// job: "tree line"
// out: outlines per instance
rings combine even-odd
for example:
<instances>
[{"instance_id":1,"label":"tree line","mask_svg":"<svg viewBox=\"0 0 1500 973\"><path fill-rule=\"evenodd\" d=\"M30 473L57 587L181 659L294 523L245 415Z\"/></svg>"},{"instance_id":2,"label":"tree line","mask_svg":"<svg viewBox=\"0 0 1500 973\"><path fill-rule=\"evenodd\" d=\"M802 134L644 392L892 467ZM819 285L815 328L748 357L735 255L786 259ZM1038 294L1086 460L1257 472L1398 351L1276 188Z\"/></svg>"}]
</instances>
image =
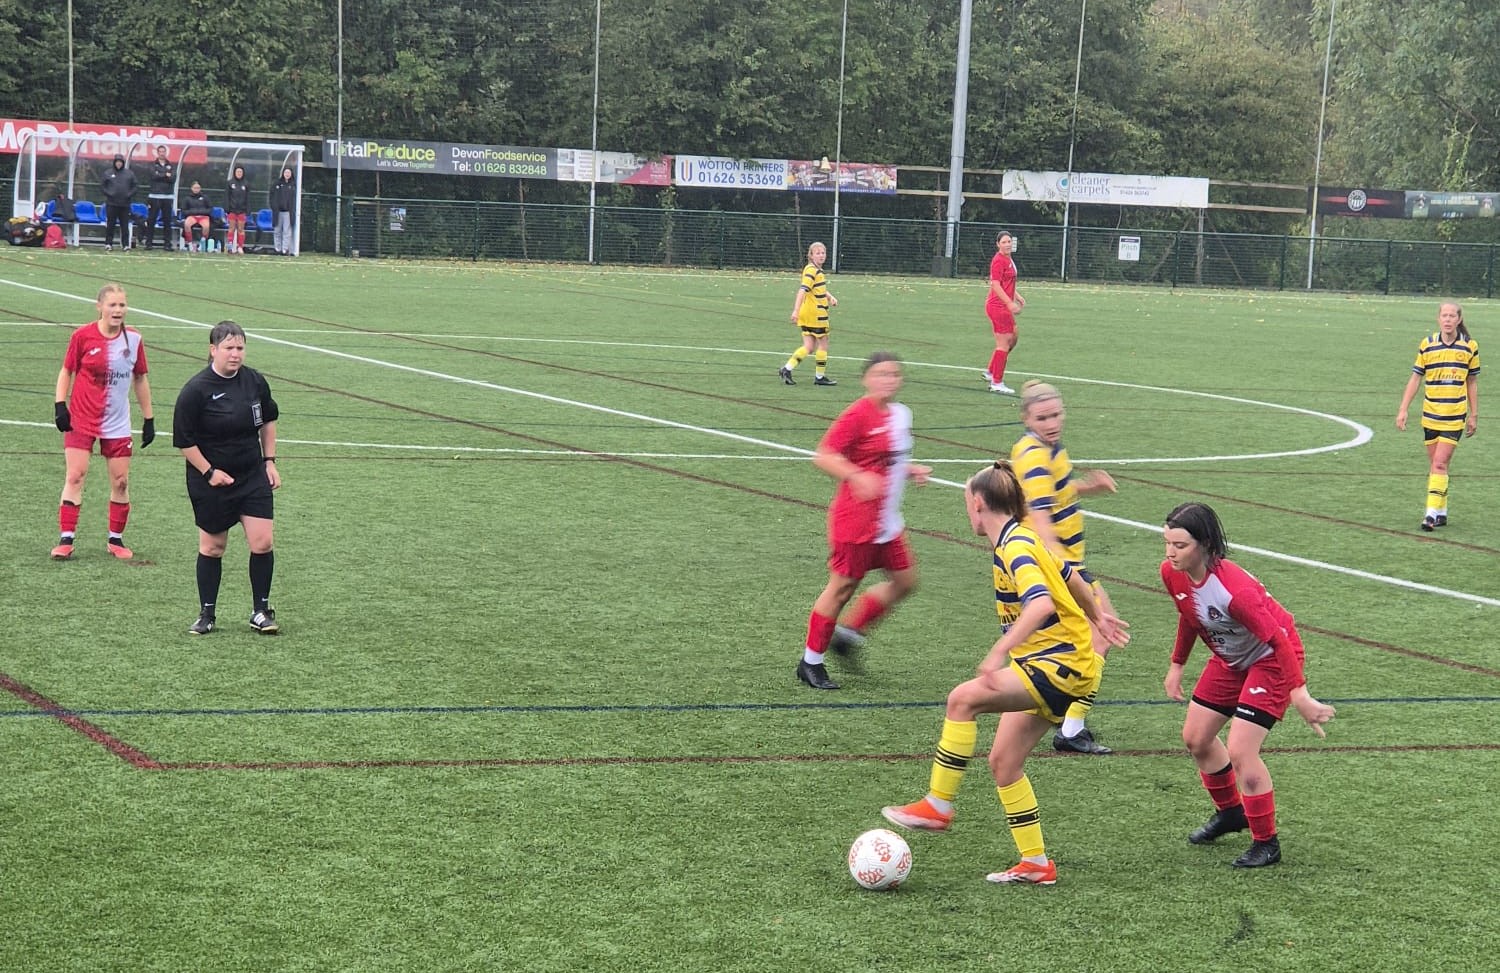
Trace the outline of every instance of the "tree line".
<instances>
[{"instance_id":1,"label":"tree line","mask_svg":"<svg viewBox=\"0 0 1500 973\"><path fill-rule=\"evenodd\" d=\"M350 135L579 148L594 139L596 0L158 0L148 4L72 0L73 116L80 121L322 136L334 133L339 105L340 5L342 9L342 130ZM1074 81L1083 0L973 0L965 166L975 169L1062 169L1072 143L1075 170L1201 176L1224 181L1309 184L1313 181L1330 0L1087 0L1075 116ZM619 151L844 159L914 166L948 166L959 11L954 0L598 0L598 145ZM1500 53L1490 41L1500 30L1500 7L1489 0L1443 0L1415 7L1377 0L1338 0L1321 173L1322 183L1451 190L1500 188ZM66 0L0 0L0 102L9 116L62 120L69 116ZM577 186L385 176L383 193L570 200ZM714 194L678 189L664 202L696 208L787 207L786 194ZM940 216L938 199L850 200L851 213ZM1215 212L1220 229L1282 232L1295 217ZM1054 220L1051 211L975 200L966 218ZM660 191L614 187L605 201L653 206ZM1430 230L1471 239L1493 239L1488 220ZM1123 214L1092 206L1078 217L1110 222ZM1182 218L1133 210L1136 225ZM1247 188L1240 201L1262 202Z\"/></svg>"}]
</instances>

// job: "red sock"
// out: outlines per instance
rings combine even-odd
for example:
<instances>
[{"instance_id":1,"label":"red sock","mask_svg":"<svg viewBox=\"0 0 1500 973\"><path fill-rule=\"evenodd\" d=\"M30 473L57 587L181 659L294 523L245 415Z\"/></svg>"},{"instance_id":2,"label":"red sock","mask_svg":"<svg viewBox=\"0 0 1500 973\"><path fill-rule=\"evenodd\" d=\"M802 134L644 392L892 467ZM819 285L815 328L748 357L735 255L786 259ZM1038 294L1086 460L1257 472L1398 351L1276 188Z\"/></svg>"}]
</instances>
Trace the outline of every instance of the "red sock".
<instances>
[{"instance_id":1,"label":"red sock","mask_svg":"<svg viewBox=\"0 0 1500 973\"><path fill-rule=\"evenodd\" d=\"M814 610L810 614L806 647L815 652L825 652L829 646L836 624L836 619L821 614Z\"/></svg>"},{"instance_id":2,"label":"red sock","mask_svg":"<svg viewBox=\"0 0 1500 973\"><path fill-rule=\"evenodd\" d=\"M61 534L70 535L76 534L77 524L79 520L81 509L79 505L66 501L61 501L59 509L59 525Z\"/></svg>"},{"instance_id":3,"label":"red sock","mask_svg":"<svg viewBox=\"0 0 1500 973\"><path fill-rule=\"evenodd\" d=\"M1275 818L1276 814L1275 807L1274 791L1268 791L1262 794L1244 795L1243 802L1253 841L1267 841L1277 836Z\"/></svg>"},{"instance_id":4,"label":"red sock","mask_svg":"<svg viewBox=\"0 0 1500 973\"><path fill-rule=\"evenodd\" d=\"M862 634L875 625L887 612L890 606L871 594L867 593L860 598L845 624L849 627Z\"/></svg>"},{"instance_id":5,"label":"red sock","mask_svg":"<svg viewBox=\"0 0 1500 973\"><path fill-rule=\"evenodd\" d=\"M997 350L993 353L989 368L989 372L994 383L1001 383L1007 365L1008 351Z\"/></svg>"},{"instance_id":6,"label":"red sock","mask_svg":"<svg viewBox=\"0 0 1500 973\"><path fill-rule=\"evenodd\" d=\"M1221 771L1211 774L1199 773L1202 782L1217 810L1225 810L1242 803L1232 765L1227 765Z\"/></svg>"},{"instance_id":7,"label":"red sock","mask_svg":"<svg viewBox=\"0 0 1500 973\"><path fill-rule=\"evenodd\" d=\"M130 509L129 503L121 503L110 500L109 505L108 520L110 534L122 534L126 526Z\"/></svg>"}]
</instances>

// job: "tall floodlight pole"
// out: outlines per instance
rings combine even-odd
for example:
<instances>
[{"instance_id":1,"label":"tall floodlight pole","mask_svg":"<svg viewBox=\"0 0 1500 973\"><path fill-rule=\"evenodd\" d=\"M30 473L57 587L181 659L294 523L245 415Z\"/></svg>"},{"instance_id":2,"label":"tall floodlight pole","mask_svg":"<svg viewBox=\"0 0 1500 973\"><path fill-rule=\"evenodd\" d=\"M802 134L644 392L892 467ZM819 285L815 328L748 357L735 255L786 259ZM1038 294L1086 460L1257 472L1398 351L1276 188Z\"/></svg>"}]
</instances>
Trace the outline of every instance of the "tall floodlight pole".
<instances>
[{"instance_id":1,"label":"tall floodlight pole","mask_svg":"<svg viewBox=\"0 0 1500 973\"><path fill-rule=\"evenodd\" d=\"M848 11L848 0L844 0L841 29L839 74L834 177L833 228L831 266L831 272L837 273L839 256L840 204L840 194L842 179L842 135Z\"/></svg>"},{"instance_id":2,"label":"tall floodlight pole","mask_svg":"<svg viewBox=\"0 0 1500 973\"><path fill-rule=\"evenodd\" d=\"M587 260L591 265L595 261L595 236L596 190L600 170L598 156L599 75L602 8L602 0L596 0L595 51L593 71L593 97L591 131L591 172L589 194L589 206Z\"/></svg>"},{"instance_id":3,"label":"tall floodlight pole","mask_svg":"<svg viewBox=\"0 0 1500 973\"><path fill-rule=\"evenodd\" d=\"M945 252L950 273L953 269L958 225L961 217L963 168L965 145L970 44L972 16L972 0L962 0L957 48L953 118Z\"/></svg>"},{"instance_id":4,"label":"tall floodlight pole","mask_svg":"<svg viewBox=\"0 0 1500 973\"><path fill-rule=\"evenodd\" d=\"M335 254L341 253L342 181L342 160L344 155L342 133L342 114L344 86L343 73L343 0L339 0L337 7L337 84L335 149L336 165L335 238Z\"/></svg>"},{"instance_id":5,"label":"tall floodlight pole","mask_svg":"<svg viewBox=\"0 0 1500 973\"><path fill-rule=\"evenodd\" d=\"M68 120L70 133L75 120L74 83L74 46L73 23L73 9L72 0L68 0L67 9L67 37L68 59Z\"/></svg>"},{"instance_id":6,"label":"tall floodlight pole","mask_svg":"<svg viewBox=\"0 0 1500 973\"><path fill-rule=\"evenodd\" d=\"M1315 158L1315 169L1312 204L1312 218L1310 226L1309 251L1306 288L1311 291L1313 284L1314 268L1318 221L1317 205L1319 186L1331 62L1331 51L1334 29L1334 21L1338 0L1331 0L1330 13L1325 52L1325 64Z\"/></svg>"},{"instance_id":7,"label":"tall floodlight pole","mask_svg":"<svg viewBox=\"0 0 1500 973\"><path fill-rule=\"evenodd\" d=\"M1075 66L1075 85L1073 95L1072 115L1067 164L1067 176L1061 256L1060 261L1060 279L1067 280L1067 261L1072 187L1079 101L1081 76L1081 64L1087 4L1087 0L1082 0Z\"/></svg>"}]
</instances>

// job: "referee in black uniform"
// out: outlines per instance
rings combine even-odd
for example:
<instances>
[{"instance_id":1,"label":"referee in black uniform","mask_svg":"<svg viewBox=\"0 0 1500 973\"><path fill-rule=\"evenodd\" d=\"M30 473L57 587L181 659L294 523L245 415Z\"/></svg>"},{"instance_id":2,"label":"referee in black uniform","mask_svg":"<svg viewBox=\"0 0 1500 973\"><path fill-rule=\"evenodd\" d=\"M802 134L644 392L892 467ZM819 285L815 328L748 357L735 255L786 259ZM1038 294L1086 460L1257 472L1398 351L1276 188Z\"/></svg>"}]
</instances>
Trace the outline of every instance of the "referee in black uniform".
<instances>
[{"instance_id":1,"label":"referee in black uniform","mask_svg":"<svg viewBox=\"0 0 1500 973\"><path fill-rule=\"evenodd\" d=\"M235 322L225 320L210 331L210 364L187 382L179 394L174 411L173 441L186 460L187 489L200 533L196 575L200 598L200 615L188 632L204 636L215 629L216 605L228 532L235 523L242 524L250 550L249 573L253 604L249 625L262 635L280 632L269 601L274 565L273 542L274 491L282 484L275 461L277 407L265 378L244 365L245 333Z\"/></svg>"}]
</instances>

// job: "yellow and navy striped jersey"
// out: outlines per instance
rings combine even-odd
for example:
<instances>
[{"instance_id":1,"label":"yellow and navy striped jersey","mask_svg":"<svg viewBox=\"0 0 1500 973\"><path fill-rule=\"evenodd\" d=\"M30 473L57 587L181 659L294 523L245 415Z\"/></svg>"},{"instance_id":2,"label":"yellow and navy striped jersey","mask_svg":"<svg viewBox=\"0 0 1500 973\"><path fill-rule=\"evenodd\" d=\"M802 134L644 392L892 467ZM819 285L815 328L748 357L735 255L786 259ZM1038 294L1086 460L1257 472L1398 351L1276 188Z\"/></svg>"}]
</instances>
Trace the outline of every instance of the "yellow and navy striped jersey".
<instances>
[{"instance_id":1,"label":"yellow and navy striped jersey","mask_svg":"<svg viewBox=\"0 0 1500 973\"><path fill-rule=\"evenodd\" d=\"M804 328L827 328L829 323L829 310L828 295L825 275L819 267L809 261L803 269L800 286L807 294L800 306L798 316L798 326Z\"/></svg>"},{"instance_id":2,"label":"yellow and navy striped jersey","mask_svg":"<svg viewBox=\"0 0 1500 973\"><path fill-rule=\"evenodd\" d=\"M1018 662L1042 656L1084 674L1090 673L1097 666L1088 619L1066 584L1073 568L1044 546L1032 528L1011 520L994 546L993 575L997 611L1003 628L1007 628L1016 621L1026 603L1042 595L1051 597L1054 611L1028 639L1012 650L1011 657Z\"/></svg>"},{"instance_id":3,"label":"yellow and navy striped jersey","mask_svg":"<svg viewBox=\"0 0 1500 973\"><path fill-rule=\"evenodd\" d=\"M1413 368L1415 374L1422 377L1424 385L1424 398L1422 410L1422 427L1440 432L1461 432L1464 427L1468 409L1467 384L1469 377L1480 373L1480 361L1477 343L1472 338L1455 340L1452 344L1444 343L1440 331L1428 336L1421 342Z\"/></svg>"},{"instance_id":4,"label":"yellow and navy striped jersey","mask_svg":"<svg viewBox=\"0 0 1500 973\"><path fill-rule=\"evenodd\" d=\"M1073 483L1073 467L1066 449L1061 443L1051 447L1028 432L1011 448L1010 459L1033 516L1049 516L1066 561L1074 565L1083 565L1085 548L1083 517L1076 488Z\"/></svg>"}]
</instances>

